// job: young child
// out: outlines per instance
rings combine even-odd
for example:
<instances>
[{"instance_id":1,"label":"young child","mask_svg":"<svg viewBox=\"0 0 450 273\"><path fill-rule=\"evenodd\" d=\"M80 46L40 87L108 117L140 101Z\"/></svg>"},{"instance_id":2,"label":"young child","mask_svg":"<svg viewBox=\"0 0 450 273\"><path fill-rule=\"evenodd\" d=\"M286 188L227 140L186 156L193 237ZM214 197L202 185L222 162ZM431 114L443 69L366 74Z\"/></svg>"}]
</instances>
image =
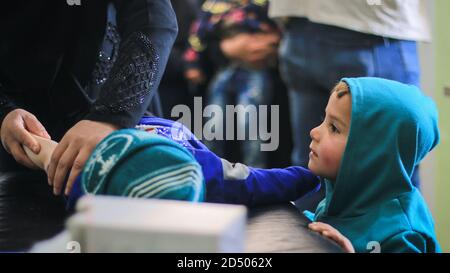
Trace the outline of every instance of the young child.
<instances>
[{"instance_id":1,"label":"young child","mask_svg":"<svg viewBox=\"0 0 450 273\"><path fill-rule=\"evenodd\" d=\"M384 252L440 252L434 231L433 220L424 200L418 190L410 183L415 166L439 143L438 116L436 108L432 100L424 95L415 87L391 81L373 78L360 78L358 79L343 79L332 92L326 110L326 117L322 124L310 132L312 138L309 169L326 180L326 198L318 205L315 214L306 213L313 221L322 222L310 224L310 228L336 241L348 252L368 252L372 250Z\"/></svg>"},{"instance_id":2,"label":"young child","mask_svg":"<svg viewBox=\"0 0 450 273\"><path fill-rule=\"evenodd\" d=\"M440 248L435 236L432 217L420 193L411 183L411 177L415 167L439 142L436 107L431 99L425 96L415 87L377 78L348 78L339 83L331 94L323 123L311 131L312 136L309 170L298 167L268 170L251 168L241 164L231 164L212 153L186 129L177 123L157 118L144 118L138 128L148 133L137 130L121 130L112 134L99 144L86 164L82 175L75 184L70 197L73 201L82 194L110 194L131 196L128 181L151 174L164 166L151 167L171 153L165 148L147 153L141 151L147 141L156 144L163 139L149 134L163 136L170 146L189 151L202 170L205 194L183 195L186 200L200 201L217 202L251 205L291 201L317 189L319 185L317 175L325 179L326 197L318 206L315 214L304 212L314 223L308 225L311 229L335 241L348 252L368 252L374 249L383 252L439 252ZM140 182L132 186L138 191L149 184ZM136 157L122 156L123 154L136 155ZM104 147L112 147L111 152ZM45 153L45 146L40 153Z\"/></svg>"}]
</instances>

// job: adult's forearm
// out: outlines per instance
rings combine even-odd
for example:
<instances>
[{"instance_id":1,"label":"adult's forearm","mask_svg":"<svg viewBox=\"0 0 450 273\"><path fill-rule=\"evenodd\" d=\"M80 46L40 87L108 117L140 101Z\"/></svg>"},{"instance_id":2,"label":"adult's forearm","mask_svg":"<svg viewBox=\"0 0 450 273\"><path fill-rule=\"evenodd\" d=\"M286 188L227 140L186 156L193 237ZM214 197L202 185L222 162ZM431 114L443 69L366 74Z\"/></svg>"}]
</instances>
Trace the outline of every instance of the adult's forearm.
<instances>
[{"instance_id":1,"label":"adult's forearm","mask_svg":"<svg viewBox=\"0 0 450 273\"><path fill-rule=\"evenodd\" d=\"M134 126L145 112L158 87L167 63L170 52L176 37L177 31L176 17L168 0L142 0L140 1L116 1L118 29L122 38L119 55L106 82L102 88L99 98L93 106L86 119L111 123L125 128Z\"/></svg>"}]
</instances>

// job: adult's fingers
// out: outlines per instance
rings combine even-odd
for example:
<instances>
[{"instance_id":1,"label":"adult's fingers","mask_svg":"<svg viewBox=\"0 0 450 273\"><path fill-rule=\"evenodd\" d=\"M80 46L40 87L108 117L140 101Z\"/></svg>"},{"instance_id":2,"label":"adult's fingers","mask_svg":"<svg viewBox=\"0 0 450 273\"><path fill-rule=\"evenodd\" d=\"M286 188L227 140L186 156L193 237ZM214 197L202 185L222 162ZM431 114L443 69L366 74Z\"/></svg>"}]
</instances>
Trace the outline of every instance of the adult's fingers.
<instances>
[{"instance_id":1,"label":"adult's fingers","mask_svg":"<svg viewBox=\"0 0 450 273\"><path fill-rule=\"evenodd\" d=\"M53 186L54 179L56 170L58 165L58 163L61 157L64 153L68 146L64 140L58 144L52 154L49 165L47 170L48 182L49 186Z\"/></svg>"},{"instance_id":2,"label":"adult's fingers","mask_svg":"<svg viewBox=\"0 0 450 273\"><path fill-rule=\"evenodd\" d=\"M31 115L24 115L23 117L25 128L30 132L39 136L49 139L51 139L50 135L48 133L45 128L42 124L35 116Z\"/></svg>"},{"instance_id":3,"label":"adult's fingers","mask_svg":"<svg viewBox=\"0 0 450 273\"><path fill-rule=\"evenodd\" d=\"M38 166L37 166L29 159L20 143L17 142L13 142L9 144L10 146L10 150L13 157L18 163L27 167L31 169L38 169Z\"/></svg>"},{"instance_id":4,"label":"adult's fingers","mask_svg":"<svg viewBox=\"0 0 450 273\"><path fill-rule=\"evenodd\" d=\"M68 147L60 158L59 162L58 163L53 181L53 191L55 195L59 195L60 194L64 184L66 178L69 171L72 167L73 163L79 152L78 148L75 147L71 145L68 146Z\"/></svg>"},{"instance_id":5,"label":"adult's fingers","mask_svg":"<svg viewBox=\"0 0 450 273\"><path fill-rule=\"evenodd\" d=\"M87 149L83 149L78 155L73 164L72 169L71 169L69 178L68 178L64 194L67 196L69 195L71 191L76 178L79 176L84 167L85 163L88 159L91 153Z\"/></svg>"},{"instance_id":6,"label":"adult's fingers","mask_svg":"<svg viewBox=\"0 0 450 273\"><path fill-rule=\"evenodd\" d=\"M38 154L40 151L40 146L39 144L29 132L23 128L20 128L16 130L15 129L13 133L16 134L16 138L19 143L27 147L36 154Z\"/></svg>"},{"instance_id":7,"label":"adult's fingers","mask_svg":"<svg viewBox=\"0 0 450 273\"><path fill-rule=\"evenodd\" d=\"M9 149L9 144L12 139L11 137L7 136L3 137L2 137L1 141L2 145L7 153L11 154L10 147Z\"/></svg>"}]
</instances>

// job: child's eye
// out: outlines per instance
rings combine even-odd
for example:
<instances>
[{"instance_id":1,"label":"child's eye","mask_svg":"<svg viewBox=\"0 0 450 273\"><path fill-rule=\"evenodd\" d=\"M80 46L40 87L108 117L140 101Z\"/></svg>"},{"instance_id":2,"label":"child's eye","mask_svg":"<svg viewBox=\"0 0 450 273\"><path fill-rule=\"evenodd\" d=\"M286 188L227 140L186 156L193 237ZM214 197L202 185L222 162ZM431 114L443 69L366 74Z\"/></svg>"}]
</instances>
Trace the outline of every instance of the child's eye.
<instances>
[{"instance_id":1,"label":"child's eye","mask_svg":"<svg viewBox=\"0 0 450 273\"><path fill-rule=\"evenodd\" d=\"M340 132L336 126L334 124L330 123L329 126L332 133L340 133Z\"/></svg>"}]
</instances>

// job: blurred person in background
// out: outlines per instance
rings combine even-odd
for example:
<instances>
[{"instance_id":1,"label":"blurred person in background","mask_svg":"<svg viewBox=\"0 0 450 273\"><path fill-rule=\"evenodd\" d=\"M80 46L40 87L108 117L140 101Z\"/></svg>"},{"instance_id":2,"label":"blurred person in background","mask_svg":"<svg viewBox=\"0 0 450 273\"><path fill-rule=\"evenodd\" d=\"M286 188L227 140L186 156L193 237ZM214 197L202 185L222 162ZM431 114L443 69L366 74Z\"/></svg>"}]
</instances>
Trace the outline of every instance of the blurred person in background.
<instances>
[{"instance_id":1,"label":"blurred person in background","mask_svg":"<svg viewBox=\"0 0 450 273\"><path fill-rule=\"evenodd\" d=\"M277 24L268 18L268 1L260 0L250 0L246 1L230 0L210 1L204 2L199 20L194 23L189 41L190 45L184 56L186 64L186 78L193 84L198 85L206 81L205 63L210 62L218 69L208 86L208 104L219 105L224 113L227 105L237 105L250 106L269 105L272 99L275 73L277 49L280 38L280 33ZM267 156L260 151L261 140L250 140L247 135L240 148L243 162L251 166L263 168L267 166ZM225 141L219 140L205 141L209 147L220 156L225 156ZM237 122L238 130L248 131L250 122L259 122L239 113ZM216 129L226 127L223 117L213 116L212 121ZM242 50L244 44L248 50Z\"/></svg>"}]
</instances>

